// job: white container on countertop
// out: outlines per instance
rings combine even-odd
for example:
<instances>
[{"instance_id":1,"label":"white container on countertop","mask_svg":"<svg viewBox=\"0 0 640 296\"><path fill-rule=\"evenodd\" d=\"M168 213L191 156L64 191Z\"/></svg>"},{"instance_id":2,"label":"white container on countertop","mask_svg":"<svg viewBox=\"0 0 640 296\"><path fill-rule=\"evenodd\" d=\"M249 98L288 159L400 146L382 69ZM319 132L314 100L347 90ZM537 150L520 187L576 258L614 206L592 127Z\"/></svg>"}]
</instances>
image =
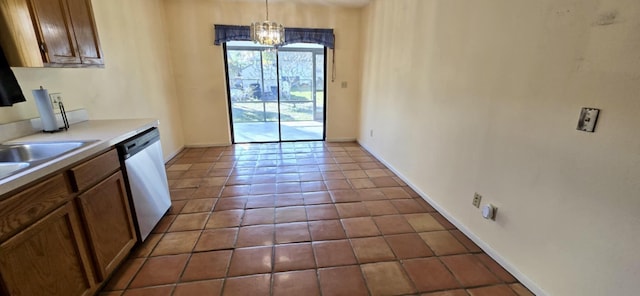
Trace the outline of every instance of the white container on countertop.
<instances>
[{"instance_id":1,"label":"white container on countertop","mask_svg":"<svg viewBox=\"0 0 640 296\"><path fill-rule=\"evenodd\" d=\"M42 121L43 129L46 132L55 132L59 130L57 122L49 96L48 91L41 86L40 89L32 90L33 95L35 99L36 105Z\"/></svg>"}]
</instances>

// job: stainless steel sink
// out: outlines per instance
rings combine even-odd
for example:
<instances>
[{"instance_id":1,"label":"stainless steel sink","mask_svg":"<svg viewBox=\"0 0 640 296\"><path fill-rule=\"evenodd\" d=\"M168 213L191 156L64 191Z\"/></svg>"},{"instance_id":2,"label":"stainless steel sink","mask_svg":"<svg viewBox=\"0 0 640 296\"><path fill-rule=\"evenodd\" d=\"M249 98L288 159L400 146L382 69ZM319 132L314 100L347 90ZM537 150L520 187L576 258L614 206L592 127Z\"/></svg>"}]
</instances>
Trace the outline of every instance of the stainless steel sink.
<instances>
[{"instance_id":1,"label":"stainless steel sink","mask_svg":"<svg viewBox=\"0 0 640 296\"><path fill-rule=\"evenodd\" d=\"M15 174L28 168L45 162L64 155L77 149L97 141L92 140L90 141L76 141L54 142L42 142L16 143L0 145L0 179Z\"/></svg>"},{"instance_id":2,"label":"stainless steel sink","mask_svg":"<svg viewBox=\"0 0 640 296\"><path fill-rule=\"evenodd\" d=\"M26 143L6 145L0 145L0 162L34 162L55 157L71 151L86 144L83 142L42 142L38 143Z\"/></svg>"},{"instance_id":3,"label":"stainless steel sink","mask_svg":"<svg viewBox=\"0 0 640 296\"><path fill-rule=\"evenodd\" d=\"M23 162L0 162L0 179L1 179L12 174L28 167L29 167L29 163Z\"/></svg>"}]
</instances>

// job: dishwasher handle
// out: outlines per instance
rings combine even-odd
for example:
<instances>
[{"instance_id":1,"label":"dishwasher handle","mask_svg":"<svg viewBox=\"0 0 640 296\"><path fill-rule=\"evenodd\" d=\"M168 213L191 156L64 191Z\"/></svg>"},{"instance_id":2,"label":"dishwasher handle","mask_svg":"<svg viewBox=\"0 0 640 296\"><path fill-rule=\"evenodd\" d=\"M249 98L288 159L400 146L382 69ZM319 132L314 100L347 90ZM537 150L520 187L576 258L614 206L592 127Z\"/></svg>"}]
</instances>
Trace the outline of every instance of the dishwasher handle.
<instances>
[{"instance_id":1,"label":"dishwasher handle","mask_svg":"<svg viewBox=\"0 0 640 296\"><path fill-rule=\"evenodd\" d=\"M126 145L126 149L129 151L130 151L138 146L142 146L143 148L149 145L151 141L152 140L149 140L145 142L139 145L139 144L135 142L130 144Z\"/></svg>"},{"instance_id":2,"label":"dishwasher handle","mask_svg":"<svg viewBox=\"0 0 640 296\"><path fill-rule=\"evenodd\" d=\"M118 151L120 156L123 160L128 158L134 155L159 140L159 133L157 128L152 128L148 130L124 141L116 145Z\"/></svg>"}]
</instances>

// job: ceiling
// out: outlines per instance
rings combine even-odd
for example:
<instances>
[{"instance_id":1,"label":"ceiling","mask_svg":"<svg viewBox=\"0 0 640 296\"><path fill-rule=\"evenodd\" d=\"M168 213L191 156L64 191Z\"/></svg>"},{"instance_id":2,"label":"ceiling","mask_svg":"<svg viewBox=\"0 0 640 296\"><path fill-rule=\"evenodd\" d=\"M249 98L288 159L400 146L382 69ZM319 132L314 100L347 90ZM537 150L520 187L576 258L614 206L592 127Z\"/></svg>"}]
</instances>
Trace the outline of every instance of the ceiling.
<instances>
[{"instance_id":1,"label":"ceiling","mask_svg":"<svg viewBox=\"0 0 640 296\"><path fill-rule=\"evenodd\" d=\"M308 3L311 4L332 5L350 7L361 7L366 5L372 2L374 0L269 0L269 3L288 2ZM225 0L228 1L232 1L253 2L264 2L264 0Z\"/></svg>"}]
</instances>

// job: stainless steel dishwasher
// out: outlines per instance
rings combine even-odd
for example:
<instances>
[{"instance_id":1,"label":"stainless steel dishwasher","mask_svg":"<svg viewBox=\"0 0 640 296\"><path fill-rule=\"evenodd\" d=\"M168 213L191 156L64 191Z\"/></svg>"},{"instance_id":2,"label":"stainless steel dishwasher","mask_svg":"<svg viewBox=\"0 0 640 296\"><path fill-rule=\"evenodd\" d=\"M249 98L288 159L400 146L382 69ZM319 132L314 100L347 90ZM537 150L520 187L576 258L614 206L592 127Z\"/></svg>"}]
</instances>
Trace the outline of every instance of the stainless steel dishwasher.
<instances>
[{"instance_id":1,"label":"stainless steel dishwasher","mask_svg":"<svg viewBox=\"0 0 640 296\"><path fill-rule=\"evenodd\" d=\"M138 135L116 145L122 162L124 163L127 189L133 205L137 233L140 241L144 241L153 229L171 206L171 202L160 139L159 133L157 128L152 128Z\"/></svg>"}]
</instances>

